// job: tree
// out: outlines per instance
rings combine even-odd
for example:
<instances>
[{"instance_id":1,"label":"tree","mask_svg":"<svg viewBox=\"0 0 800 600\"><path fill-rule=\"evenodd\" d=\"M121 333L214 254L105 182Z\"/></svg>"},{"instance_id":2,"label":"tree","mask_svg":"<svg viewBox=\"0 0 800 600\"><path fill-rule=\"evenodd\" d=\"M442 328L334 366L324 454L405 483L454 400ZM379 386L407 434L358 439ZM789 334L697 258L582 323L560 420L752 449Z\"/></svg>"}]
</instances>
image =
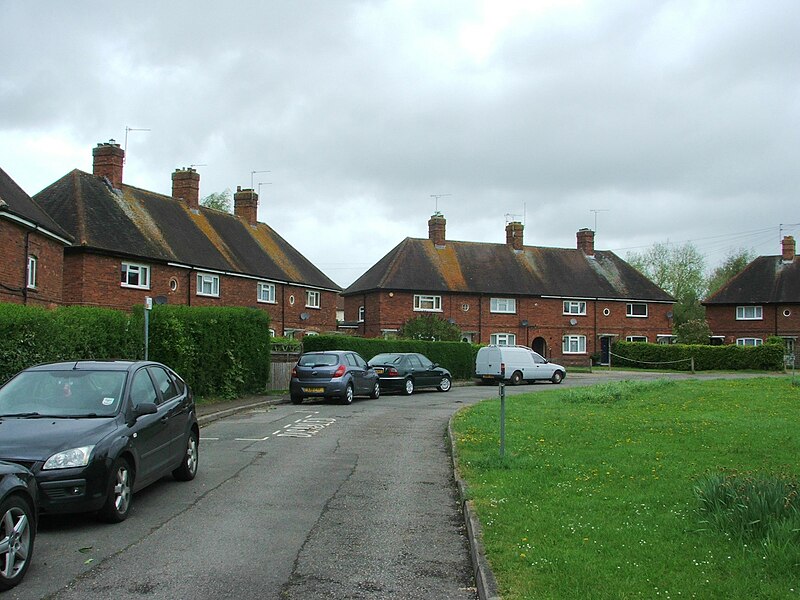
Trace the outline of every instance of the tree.
<instances>
[{"instance_id":1,"label":"tree","mask_svg":"<svg viewBox=\"0 0 800 600\"><path fill-rule=\"evenodd\" d=\"M690 320L674 327L676 339L676 343L685 344L708 344L712 333L705 319Z\"/></svg>"},{"instance_id":2,"label":"tree","mask_svg":"<svg viewBox=\"0 0 800 600\"><path fill-rule=\"evenodd\" d=\"M231 189L226 189L222 192L213 193L201 199L200 204L205 207L214 209L229 213L232 212Z\"/></svg>"},{"instance_id":3,"label":"tree","mask_svg":"<svg viewBox=\"0 0 800 600\"><path fill-rule=\"evenodd\" d=\"M409 339L413 339L435 341L459 341L461 336L461 331L459 327L433 315L427 315L410 319L404 323L399 333L399 337Z\"/></svg>"},{"instance_id":4,"label":"tree","mask_svg":"<svg viewBox=\"0 0 800 600\"><path fill-rule=\"evenodd\" d=\"M732 278L739 273L753 260L754 254L751 250L745 249L740 249L732 252L725 259L722 264L715 269L709 277L707 284L708 295L710 295L716 292Z\"/></svg>"},{"instance_id":5,"label":"tree","mask_svg":"<svg viewBox=\"0 0 800 600\"><path fill-rule=\"evenodd\" d=\"M699 301L704 297L706 288L705 269L705 259L693 244L688 243L678 246L663 242L653 244L651 248L641 253L630 253L626 261L675 298L676 302L673 311L673 322L675 326L694 320L701 320L705 318L705 310Z\"/></svg>"}]
</instances>

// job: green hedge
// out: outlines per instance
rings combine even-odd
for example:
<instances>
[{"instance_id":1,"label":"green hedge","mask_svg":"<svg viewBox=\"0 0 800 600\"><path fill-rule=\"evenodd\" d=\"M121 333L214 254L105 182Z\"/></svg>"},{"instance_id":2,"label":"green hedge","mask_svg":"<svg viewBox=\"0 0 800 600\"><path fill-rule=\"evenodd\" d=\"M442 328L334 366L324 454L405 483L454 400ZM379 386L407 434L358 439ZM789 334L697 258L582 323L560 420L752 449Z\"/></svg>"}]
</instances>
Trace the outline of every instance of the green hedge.
<instances>
[{"instance_id":1,"label":"green hedge","mask_svg":"<svg viewBox=\"0 0 800 600\"><path fill-rule=\"evenodd\" d=\"M712 346L708 345L660 344L618 341L612 345L612 366L668 369L689 371L692 363L687 359L694 358L694 370L754 370L779 371L784 369L784 348L782 344L768 343L754 347L742 347L733 345Z\"/></svg>"},{"instance_id":2,"label":"green hedge","mask_svg":"<svg viewBox=\"0 0 800 600\"><path fill-rule=\"evenodd\" d=\"M197 395L230 397L264 390L269 374L270 352L269 317L263 312L245 308L202 308L163 305L154 307L149 318L149 358L169 365L185 378ZM79 307L64 307L52 310L13 304L0 304L0 384L26 367L44 362L86 359L142 359L144 355L143 308L139 307L131 313L103 308Z\"/></svg>"},{"instance_id":3,"label":"green hedge","mask_svg":"<svg viewBox=\"0 0 800 600\"><path fill-rule=\"evenodd\" d=\"M303 341L305 351L341 350L350 350L358 353L366 360L370 360L374 356L380 353L391 352L416 352L425 355L432 361L449 370L455 379L468 379L474 377L475 361L478 346L461 342L442 342L415 340L397 339L390 340L333 335L321 335L319 336L306 336Z\"/></svg>"}]
</instances>

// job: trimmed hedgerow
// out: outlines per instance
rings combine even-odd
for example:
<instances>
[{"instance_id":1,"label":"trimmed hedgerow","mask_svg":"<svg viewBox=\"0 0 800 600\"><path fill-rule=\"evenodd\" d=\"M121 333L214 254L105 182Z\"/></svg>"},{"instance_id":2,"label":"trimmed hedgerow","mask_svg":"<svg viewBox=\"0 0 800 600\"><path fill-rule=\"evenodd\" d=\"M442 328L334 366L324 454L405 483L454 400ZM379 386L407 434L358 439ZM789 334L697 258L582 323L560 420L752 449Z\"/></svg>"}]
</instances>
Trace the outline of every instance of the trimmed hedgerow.
<instances>
[{"instance_id":1,"label":"trimmed hedgerow","mask_svg":"<svg viewBox=\"0 0 800 600\"><path fill-rule=\"evenodd\" d=\"M305 351L341 350L350 350L359 353L365 360L369 360L377 354L389 352L415 352L425 355L432 361L449 370L455 379L468 379L474 377L475 359L478 346L461 342L445 342L399 339L386 340L382 339L332 335L306 336L303 341Z\"/></svg>"},{"instance_id":2,"label":"trimmed hedgerow","mask_svg":"<svg viewBox=\"0 0 800 600\"><path fill-rule=\"evenodd\" d=\"M687 371L691 369L691 363L689 359L694 358L694 370L755 370L778 371L784 369L784 348L782 343L768 343L754 347L743 347L734 345L712 346L707 345L659 344L619 341L612 345L612 365L617 366L679 370Z\"/></svg>"}]
</instances>

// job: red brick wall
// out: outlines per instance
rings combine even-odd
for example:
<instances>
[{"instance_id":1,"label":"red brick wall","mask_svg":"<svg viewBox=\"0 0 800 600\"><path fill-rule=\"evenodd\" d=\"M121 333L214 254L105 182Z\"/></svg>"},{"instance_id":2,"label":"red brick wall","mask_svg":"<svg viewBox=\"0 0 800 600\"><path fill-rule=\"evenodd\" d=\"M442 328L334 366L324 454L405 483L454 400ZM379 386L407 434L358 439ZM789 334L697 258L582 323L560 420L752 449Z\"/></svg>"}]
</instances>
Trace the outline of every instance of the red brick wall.
<instances>
[{"instance_id":1,"label":"red brick wall","mask_svg":"<svg viewBox=\"0 0 800 600\"><path fill-rule=\"evenodd\" d=\"M488 344L493 333L510 333L516 335L517 344L531 346L536 338L543 338L546 343L548 358L568 362L586 364L592 353L600 352L600 336L613 336L614 341L623 340L628 336L646 336L649 342L655 342L658 334L671 334L672 324L667 315L673 308L670 304L648 303L648 318L626 317L626 301L587 301L586 315L563 315L563 300L529 297L516 299L516 312L512 314L491 313L491 297L466 294L442 294L442 312L413 311L413 292L375 292L364 295L349 296L345 298L345 321L357 321L358 306L366 305L366 321L359 325L358 334L368 337L380 337L387 330L397 330L409 319L422 315L432 314L446 320L451 318L463 332L474 332L473 342ZM585 335L587 348L585 354L562 354L562 339L563 335ZM528 321L527 326L521 324L524 319ZM569 322L575 318L575 326Z\"/></svg>"},{"instance_id":2,"label":"red brick wall","mask_svg":"<svg viewBox=\"0 0 800 600\"><path fill-rule=\"evenodd\" d=\"M777 305L762 305L762 320L736 320L736 305L716 305L706 306L706 318L713 335L718 336L724 336L724 344L736 344L736 339L746 337L759 338L764 341L771 336L784 336L789 337L800 336L800 304L779 304ZM788 316L783 314L788 311Z\"/></svg>"},{"instance_id":3,"label":"red brick wall","mask_svg":"<svg viewBox=\"0 0 800 600\"><path fill-rule=\"evenodd\" d=\"M25 303L31 305L54 306L62 302L63 245L34 231L29 231L5 219L0 219L0 246L3 256L0 265L0 300L4 302ZM37 257L37 285L35 289L26 289L27 257L29 253ZM26 254L25 244L26 232L28 236L28 250Z\"/></svg>"},{"instance_id":4,"label":"red brick wall","mask_svg":"<svg viewBox=\"0 0 800 600\"><path fill-rule=\"evenodd\" d=\"M122 258L80 252L68 254L65 260L64 302L68 304L99 306L125 310L144 303L145 297L166 296L169 304L200 306L231 306L250 307L267 312L271 318L271 326L279 336L288 328L318 332L336 331L336 296L334 292L321 291L320 309L306 308L306 287L276 285L276 303L262 303L257 300L258 281L251 279L220 275L220 297L197 296L197 271L132 260L127 262L149 265L150 269L150 289L125 288L120 282ZM308 315L308 319L302 319L303 312ZM294 295L294 303L289 302Z\"/></svg>"}]
</instances>

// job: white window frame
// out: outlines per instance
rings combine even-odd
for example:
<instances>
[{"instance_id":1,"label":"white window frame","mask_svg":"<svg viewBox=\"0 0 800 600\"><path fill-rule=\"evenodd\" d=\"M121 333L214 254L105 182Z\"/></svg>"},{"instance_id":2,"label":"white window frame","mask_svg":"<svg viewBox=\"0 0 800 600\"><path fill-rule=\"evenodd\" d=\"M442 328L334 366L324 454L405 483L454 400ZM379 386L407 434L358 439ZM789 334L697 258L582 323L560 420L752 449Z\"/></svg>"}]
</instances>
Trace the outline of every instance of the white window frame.
<instances>
[{"instance_id":1,"label":"white window frame","mask_svg":"<svg viewBox=\"0 0 800 600\"><path fill-rule=\"evenodd\" d=\"M755 347L763 345L763 340L760 338L748 337L743 338L736 338L736 346L747 347Z\"/></svg>"},{"instance_id":2,"label":"white window frame","mask_svg":"<svg viewBox=\"0 0 800 600\"><path fill-rule=\"evenodd\" d=\"M763 320L763 307L759 305L744 305L736 307L736 320ZM748 316L748 312L752 312L752 316ZM741 338L745 340L750 338Z\"/></svg>"},{"instance_id":3,"label":"white window frame","mask_svg":"<svg viewBox=\"0 0 800 600\"><path fill-rule=\"evenodd\" d=\"M365 320L365 306L361 305L358 309L358 322L364 322Z\"/></svg>"},{"instance_id":4,"label":"white window frame","mask_svg":"<svg viewBox=\"0 0 800 600\"><path fill-rule=\"evenodd\" d=\"M442 312L441 305L441 296L436 295L414 294L414 305L413 310L420 312Z\"/></svg>"},{"instance_id":5,"label":"white window frame","mask_svg":"<svg viewBox=\"0 0 800 600\"><path fill-rule=\"evenodd\" d=\"M150 266L138 263L123 262L121 264L121 278L124 273L126 276L126 280L120 283L121 287L124 287L136 289L150 289ZM139 283L137 284L130 283L130 273L137 273Z\"/></svg>"},{"instance_id":6,"label":"white window frame","mask_svg":"<svg viewBox=\"0 0 800 600\"><path fill-rule=\"evenodd\" d=\"M586 354L586 335L564 335L562 338L562 354ZM574 350L573 347L573 342L574 344Z\"/></svg>"},{"instance_id":7,"label":"white window frame","mask_svg":"<svg viewBox=\"0 0 800 600\"><path fill-rule=\"evenodd\" d=\"M219 297L220 283L220 279L218 275L210 273L197 272L197 288L196 293L198 296L213 297ZM210 291L206 292L205 290L206 284L209 284Z\"/></svg>"},{"instance_id":8,"label":"white window frame","mask_svg":"<svg viewBox=\"0 0 800 600\"><path fill-rule=\"evenodd\" d=\"M581 315L585 316L587 313L587 303L584 301L577 301L565 300L563 303L563 314L568 315Z\"/></svg>"},{"instance_id":9,"label":"white window frame","mask_svg":"<svg viewBox=\"0 0 800 600\"><path fill-rule=\"evenodd\" d=\"M27 289L37 289L37 278L38 258L32 254L28 256L27 263Z\"/></svg>"},{"instance_id":10,"label":"white window frame","mask_svg":"<svg viewBox=\"0 0 800 600\"><path fill-rule=\"evenodd\" d=\"M276 288L275 284L267 282L259 282L257 288L257 301L261 303L265 303L276 304Z\"/></svg>"},{"instance_id":11,"label":"white window frame","mask_svg":"<svg viewBox=\"0 0 800 600\"><path fill-rule=\"evenodd\" d=\"M630 318L647 318L649 312L647 303L633 302L631 303L627 303L626 308L626 316ZM644 307L644 314L635 314L634 307Z\"/></svg>"},{"instance_id":12,"label":"white window frame","mask_svg":"<svg viewBox=\"0 0 800 600\"><path fill-rule=\"evenodd\" d=\"M630 336L626 336L626 341L629 342L637 342L646 343L648 342L648 338L646 336L636 335L632 335Z\"/></svg>"},{"instance_id":13,"label":"white window frame","mask_svg":"<svg viewBox=\"0 0 800 600\"><path fill-rule=\"evenodd\" d=\"M306 290L306 302L305 307L310 308L319 309L321 300L321 292L314 290Z\"/></svg>"},{"instance_id":14,"label":"white window frame","mask_svg":"<svg viewBox=\"0 0 800 600\"><path fill-rule=\"evenodd\" d=\"M490 344L498 346L516 346L516 334L512 333L494 333L490 335Z\"/></svg>"},{"instance_id":15,"label":"white window frame","mask_svg":"<svg viewBox=\"0 0 800 600\"><path fill-rule=\"evenodd\" d=\"M515 314L516 312L516 299L512 298L492 297L490 300L490 313Z\"/></svg>"}]
</instances>

